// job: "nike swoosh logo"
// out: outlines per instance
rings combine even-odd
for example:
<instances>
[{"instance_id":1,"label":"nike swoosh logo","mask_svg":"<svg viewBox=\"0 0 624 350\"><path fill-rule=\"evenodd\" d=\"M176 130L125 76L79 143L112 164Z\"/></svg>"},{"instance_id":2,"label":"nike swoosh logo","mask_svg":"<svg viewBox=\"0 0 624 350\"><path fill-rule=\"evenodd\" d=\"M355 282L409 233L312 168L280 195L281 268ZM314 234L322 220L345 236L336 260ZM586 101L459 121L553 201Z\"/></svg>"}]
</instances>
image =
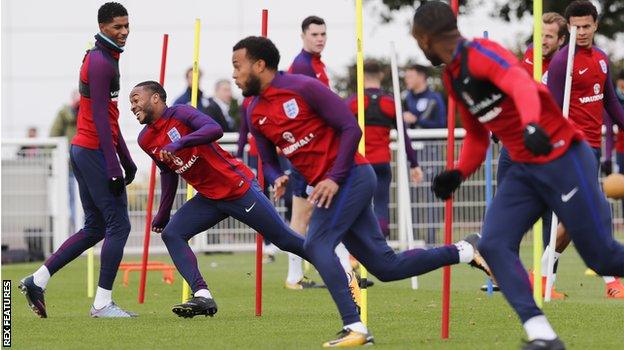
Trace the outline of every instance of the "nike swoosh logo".
<instances>
[{"instance_id":1,"label":"nike swoosh logo","mask_svg":"<svg viewBox=\"0 0 624 350\"><path fill-rule=\"evenodd\" d=\"M553 144L553 148L556 148L561 147L565 145L565 140L559 140L559 141Z\"/></svg>"},{"instance_id":2,"label":"nike swoosh logo","mask_svg":"<svg viewBox=\"0 0 624 350\"><path fill-rule=\"evenodd\" d=\"M528 58L526 58L525 61L526 63L531 65L534 63Z\"/></svg>"},{"instance_id":3,"label":"nike swoosh logo","mask_svg":"<svg viewBox=\"0 0 624 350\"><path fill-rule=\"evenodd\" d=\"M322 74L321 73L317 73L316 76L318 78L320 78Z\"/></svg>"},{"instance_id":4,"label":"nike swoosh logo","mask_svg":"<svg viewBox=\"0 0 624 350\"><path fill-rule=\"evenodd\" d=\"M254 202L249 208L245 208L246 213L247 212L250 212L254 207L256 204L256 202Z\"/></svg>"},{"instance_id":5,"label":"nike swoosh logo","mask_svg":"<svg viewBox=\"0 0 624 350\"><path fill-rule=\"evenodd\" d=\"M574 195L578 190L578 187L576 187L571 190L571 191L566 194L562 194L561 197L562 202L568 202Z\"/></svg>"},{"instance_id":6,"label":"nike swoosh logo","mask_svg":"<svg viewBox=\"0 0 624 350\"><path fill-rule=\"evenodd\" d=\"M530 125L529 124L526 128L529 134L533 134L536 130L535 127L534 127Z\"/></svg>"},{"instance_id":7,"label":"nike swoosh logo","mask_svg":"<svg viewBox=\"0 0 624 350\"><path fill-rule=\"evenodd\" d=\"M583 75L588 69L589 68L586 68L582 70L579 70L579 75Z\"/></svg>"},{"instance_id":8,"label":"nike swoosh logo","mask_svg":"<svg viewBox=\"0 0 624 350\"><path fill-rule=\"evenodd\" d=\"M156 154L156 153L158 149L156 146L151 152L153 153L151 154Z\"/></svg>"},{"instance_id":9,"label":"nike swoosh logo","mask_svg":"<svg viewBox=\"0 0 624 350\"><path fill-rule=\"evenodd\" d=\"M266 122L267 118L268 117L263 117L265 118L261 118L259 121L259 124L262 125Z\"/></svg>"}]
</instances>

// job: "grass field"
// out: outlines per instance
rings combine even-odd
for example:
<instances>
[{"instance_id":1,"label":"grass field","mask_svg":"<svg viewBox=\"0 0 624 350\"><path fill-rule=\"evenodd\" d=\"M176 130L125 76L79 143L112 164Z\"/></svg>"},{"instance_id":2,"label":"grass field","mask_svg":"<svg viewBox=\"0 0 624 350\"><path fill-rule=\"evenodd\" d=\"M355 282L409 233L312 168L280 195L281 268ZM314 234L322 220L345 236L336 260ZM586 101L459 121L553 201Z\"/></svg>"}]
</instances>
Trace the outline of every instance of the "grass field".
<instances>
[{"instance_id":1,"label":"grass field","mask_svg":"<svg viewBox=\"0 0 624 350\"><path fill-rule=\"evenodd\" d=\"M54 276L48 286L46 297L49 319L39 319L27 308L25 300L18 290L19 279L35 270L39 264L2 265L2 278L12 280L13 321L13 347L17 349L180 349L202 348L217 349L318 349L322 342L332 338L341 326L337 311L326 290L289 291L283 288L287 265L287 256L281 253L274 264L265 265L264 296L264 313L262 317L254 317L254 254L241 253L230 255L199 255L200 267L219 306L219 312L214 318L198 317L191 319L177 318L169 308L180 300L181 286L179 274L174 285L163 284L157 272L150 272L145 305L137 304L138 272L131 276L130 287L124 288L118 275L113 296L118 304L141 315L135 319L92 319L88 316L91 300L86 297L86 258L80 258ZM451 316L451 339L440 340L441 300L441 270L419 278L420 289L414 291L409 288L409 281L377 284L369 290L369 327L376 339L376 347L391 349L519 349L524 333L517 318L499 293L490 298L477 289L484 281L482 274L465 266L456 266L452 273ZM583 275L585 269L576 253L571 248L560 264L557 289L569 293L569 299L546 304L545 310L554 327L570 349L624 349L624 301L605 300L602 279ZM139 257L126 257L125 261L139 260ZM152 257L168 262L168 257ZM318 280L319 276L314 273L310 277ZM523 254L531 250L526 247Z\"/></svg>"}]
</instances>

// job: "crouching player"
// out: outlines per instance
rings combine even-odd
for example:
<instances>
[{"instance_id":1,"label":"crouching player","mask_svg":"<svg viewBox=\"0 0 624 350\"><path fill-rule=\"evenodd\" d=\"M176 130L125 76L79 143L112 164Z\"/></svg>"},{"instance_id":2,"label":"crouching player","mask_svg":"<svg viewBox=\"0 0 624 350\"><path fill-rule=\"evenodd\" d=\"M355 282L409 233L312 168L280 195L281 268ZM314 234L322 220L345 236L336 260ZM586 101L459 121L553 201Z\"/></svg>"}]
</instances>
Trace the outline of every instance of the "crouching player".
<instances>
[{"instance_id":1,"label":"crouching player","mask_svg":"<svg viewBox=\"0 0 624 350\"><path fill-rule=\"evenodd\" d=\"M265 234L267 238L281 249L306 258L303 248L303 239L285 224L268 199L261 191L250 169L221 148L215 141L224 135L221 127L211 118L192 107L185 105L166 107L166 93L161 85L153 81L146 81L136 85L130 93L131 110L141 124L147 124L138 136L139 145L156 163L160 169L162 194L158 212L152 223L152 231L160 233L177 269L189 284L194 294L190 301L174 306L172 311L182 317L192 317L198 315L214 315L217 311L217 306L198 268L196 257L187 242L190 238L208 229L230 216ZM170 214L178 185L178 174L199 192L183 205L170 220Z\"/></svg>"}]
</instances>

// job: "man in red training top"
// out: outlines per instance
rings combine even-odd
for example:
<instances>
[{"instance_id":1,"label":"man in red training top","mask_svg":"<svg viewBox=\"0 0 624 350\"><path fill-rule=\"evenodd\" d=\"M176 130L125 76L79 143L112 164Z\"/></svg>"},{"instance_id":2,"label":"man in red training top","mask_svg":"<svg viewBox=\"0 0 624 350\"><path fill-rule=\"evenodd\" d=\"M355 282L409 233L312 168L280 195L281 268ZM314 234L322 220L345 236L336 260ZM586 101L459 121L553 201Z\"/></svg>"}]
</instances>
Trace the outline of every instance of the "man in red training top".
<instances>
[{"instance_id":1,"label":"man in red training top","mask_svg":"<svg viewBox=\"0 0 624 350\"><path fill-rule=\"evenodd\" d=\"M161 182L162 192L159 210L152 223L153 231L162 233L162 238L179 272L189 284L194 294L190 301L174 306L172 311L182 317L192 317L198 315L214 315L217 311L217 306L198 268L196 258L188 243L193 236L210 228L229 216L233 217L265 235L280 248L305 257L302 238L286 226L268 199L261 191L251 170L215 143L224 134L218 123L198 110L187 105L166 106L166 93L158 82L146 81L136 85L130 94L131 110L140 123L146 125L139 135L138 142L141 148L154 160L161 170ZM178 176L184 178L198 193L181 207L170 220L170 213L178 186Z\"/></svg>"},{"instance_id":2,"label":"man in red training top","mask_svg":"<svg viewBox=\"0 0 624 350\"><path fill-rule=\"evenodd\" d=\"M335 247L342 241L350 252L374 275L382 281L399 280L428 272L442 266L464 262L487 271L475 247L479 235L472 235L454 244L427 250L415 249L396 254L387 244L378 224L372 208L372 198L376 182L374 171L366 159L355 151L362 134L353 115L342 100L317 80L303 75L278 72L280 53L269 39L261 37L246 37L233 46L233 77L245 96L255 96L249 106L247 115L251 132L255 137L266 175L277 189L282 188L290 179L280 171L275 148L279 148L310 185L308 200L315 205L304 245L304 251L319 272L339 309L344 327L338 339L326 342L324 347L338 347L370 344L374 340L360 319L354 298L348 287L347 278L334 252Z\"/></svg>"},{"instance_id":3,"label":"man in red training top","mask_svg":"<svg viewBox=\"0 0 624 350\"><path fill-rule=\"evenodd\" d=\"M98 9L99 32L95 37L95 46L86 53L80 71L79 87L80 99L77 120L77 132L72 141L70 152L71 163L78 185L85 218L85 226L65 241L32 276L28 276L21 281L20 287L33 311L42 318L47 317L43 293L50 277L89 248L103 240L100 258L101 262L98 286L90 315L95 318L132 317L137 314L123 310L112 301L113 284L131 227L128 214L125 186L132 182L137 169L129 153L119 127L118 97L120 85L120 77L118 63L129 33L128 13L124 6L115 2L108 2Z\"/></svg>"},{"instance_id":4,"label":"man in red training top","mask_svg":"<svg viewBox=\"0 0 624 350\"><path fill-rule=\"evenodd\" d=\"M566 227L585 263L601 274L624 276L624 247L614 240L611 233L611 215L610 208L595 178L596 162L590 147L583 139L582 133L566 120L546 87L534 81L521 66L513 54L496 43L486 39L468 40L462 37L457 27L457 20L451 8L445 3L434 1L420 6L415 12L412 33L427 58L435 65L445 64L443 79L446 90L457 100L466 134L457 165L437 175L431 187L439 198L447 200L466 178L476 171L486 157L491 132L497 135L507 148L513 162L485 214L482 235L478 247L492 270L502 292L521 319L529 340L523 349L561 349L565 347L533 299L529 281L518 255L520 240L546 208L552 209Z\"/></svg>"}]
</instances>

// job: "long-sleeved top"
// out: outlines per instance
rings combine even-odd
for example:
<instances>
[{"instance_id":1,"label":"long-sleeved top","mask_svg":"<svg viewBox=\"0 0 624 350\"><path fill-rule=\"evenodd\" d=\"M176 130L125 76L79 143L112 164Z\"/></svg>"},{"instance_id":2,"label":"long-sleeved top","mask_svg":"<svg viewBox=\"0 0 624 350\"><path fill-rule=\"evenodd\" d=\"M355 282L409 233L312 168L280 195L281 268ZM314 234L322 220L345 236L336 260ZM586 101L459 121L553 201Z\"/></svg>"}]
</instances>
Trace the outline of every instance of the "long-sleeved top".
<instances>
[{"instance_id":1,"label":"long-sleeved top","mask_svg":"<svg viewBox=\"0 0 624 350\"><path fill-rule=\"evenodd\" d=\"M443 81L446 89L457 101L466 134L456 168L466 177L475 172L484 160L490 141L489 130L498 136L508 150L512 161L527 163L545 163L557 158L567 151L573 140L581 140L582 135L563 115L545 86L534 81L520 65L514 54L492 41L485 39L477 39L470 41L462 39L455 50L452 61L444 70ZM553 149L548 155L535 156L524 145L524 129L530 123L537 123L549 135Z\"/></svg>"},{"instance_id":2,"label":"long-sleeved top","mask_svg":"<svg viewBox=\"0 0 624 350\"><path fill-rule=\"evenodd\" d=\"M300 53L296 56L287 73L296 74L301 74L306 75L310 77L315 78L322 82L324 85L329 87L329 79L326 71L325 64L322 62L320 54L313 54L306 51L302 49Z\"/></svg>"},{"instance_id":3,"label":"long-sleeved top","mask_svg":"<svg viewBox=\"0 0 624 350\"><path fill-rule=\"evenodd\" d=\"M372 164L381 163L389 163L391 159L390 144L390 129L396 129L396 114L395 103L393 97L381 90L376 88L369 88L364 90L365 128L365 156ZM407 157L410 163L411 167L417 167L418 163L416 153L413 148L411 141L406 132L406 128L404 128L405 146ZM346 100L347 104L352 112L357 117L357 108L358 100L355 93Z\"/></svg>"},{"instance_id":4,"label":"long-sleeved top","mask_svg":"<svg viewBox=\"0 0 624 350\"><path fill-rule=\"evenodd\" d=\"M120 79L118 64L119 57L123 49L119 47L111 40L99 32L95 37L96 41L95 47L86 52L80 71L79 86L80 97L76 136L72 139L72 144L90 149L101 149L104 155L108 177L122 177L122 172L119 161L125 166L134 165L120 130L118 122L119 117L118 102Z\"/></svg>"},{"instance_id":5,"label":"long-sleeved top","mask_svg":"<svg viewBox=\"0 0 624 350\"><path fill-rule=\"evenodd\" d=\"M264 175L272 182L282 174L278 161L275 147L279 148L312 187L327 178L339 183L343 182L354 164L365 164L369 162L357 151L357 146L362 134L353 115L343 100L319 81L303 75L278 72L268 87L252 100L248 109L247 116L251 132L255 137L259 153L264 165Z\"/></svg>"},{"instance_id":6,"label":"long-sleeved top","mask_svg":"<svg viewBox=\"0 0 624 350\"><path fill-rule=\"evenodd\" d=\"M403 107L404 111L409 111L417 117L417 122L408 126L411 128L419 127L424 129L439 128L447 128L447 117L446 106L441 95L437 92L430 90L427 86L426 90L419 93L415 93L412 91L408 91L405 97Z\"/></svg>"},{"instance_id":7,"label":"long-sleeved top","mask_svg":"<svg viewBox=\"0 0 624 350\"><path fill-rule=\"evenodd\" d=\"M221 128L213 119L190 106L178 105L167 108L161 117L145 127L138 136L138 142L141 148L154 160L161 170L162 177L180 175L200 193L207 198L217 200L226 200L240 198L250 186L254 176L250 169L220 147L216 141L224 135ZM174 160L164 162L159 159L159 152L164 149L176 155Z\"/></svg>"},{"instance_id":8,"label":"long-sleeved top","mask_svg":"<svg viewBox=\"0 0 624 350\"><path fill-rule=\"evenodd\" d=\"M585 135L590 145L595 148L601 147L603 122L607 125L618 124L624 131L624 110L618 101L613 84L609 76L609 63L608 58L604 52L594 46L587 48L577 46L575 49L570 100L569 118ZM547 86L561 109L563 105L568 46L567 45L555 54L549 66ZM604 110L608 113L610 120L603 120Z\"/></svg>"},{"instance_id":9,"label":"long-sleeved top","mask_svg":"<svg viewBox=\"0 0 624 350\"><path fill-rule=\"evenodd\" d=\"M522 67L528 72L530 76L533 76L534 62L533 64L534 58L534 54L533 45L531 44L527 49L524 54L523 59L521 63ZM543 84L547 84L548 75L547 73L552 57L546 57L542 56L542 77L541 81Z\"/></svg>"}]
</instances>

